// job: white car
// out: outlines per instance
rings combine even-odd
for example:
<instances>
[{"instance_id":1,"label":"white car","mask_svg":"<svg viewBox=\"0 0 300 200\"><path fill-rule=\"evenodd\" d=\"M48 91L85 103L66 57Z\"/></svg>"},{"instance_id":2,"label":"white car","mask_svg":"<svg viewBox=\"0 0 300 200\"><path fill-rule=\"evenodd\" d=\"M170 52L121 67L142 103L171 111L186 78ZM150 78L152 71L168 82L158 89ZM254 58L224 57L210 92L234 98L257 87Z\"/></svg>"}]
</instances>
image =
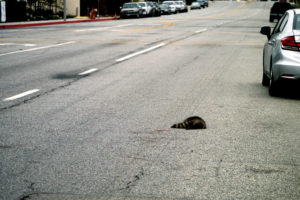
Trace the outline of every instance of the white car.
<instances>
[{"instance_id":1,"label":"white car","mask_svg":"<svg viewBox=\"0 0 300 200\"><path fill-rule=\"evenodd\" d=\"M175 2L178 6L179 5L180 10L178 11L183 12L187 12L188 11L187 8L186 4L182 1L177 1Z\"/></svg>"},{"instance_id":2,"label":"white car","mask_svg":"<svg viewBox=\"0 0 300 200\"><path fill-rule=\"evenodd\" d=\"M180 4L179 1L174 1L175 3L177 12L181 12L181 8L182 9Z\"/></svg>"},{"instance_id":3,"label":"white car","mask_svg":"<svg viewBox=\"0 0 300 200\"><path fill-rule=\"evenodd\" d=\"M171 12L173 13L177 13L177 7L175 1L164 1L163 4L168 4L171 8Z\"/></svg>"},{"instance_id":4,"label":"white car","mask_svg":"<svg viewBox=\"0 0 300 200\"><path fill-rule=\"evenodd\" d=\"M152 12L152 7L149 3L145 2L141 2L137 3L143 8L143 16L150 16L151 15L153 11Z\"/></svg>"},{"instance_id":5,"label":"white car","mask_svg":"<svg viewBox=\"0 0 300 200\"><path fill-rule=\"evenodd\" d=\"M194 9L201 9L200 3L198 2L192 2L191 6L191 10Z\"/></svg>"}]
</instances>

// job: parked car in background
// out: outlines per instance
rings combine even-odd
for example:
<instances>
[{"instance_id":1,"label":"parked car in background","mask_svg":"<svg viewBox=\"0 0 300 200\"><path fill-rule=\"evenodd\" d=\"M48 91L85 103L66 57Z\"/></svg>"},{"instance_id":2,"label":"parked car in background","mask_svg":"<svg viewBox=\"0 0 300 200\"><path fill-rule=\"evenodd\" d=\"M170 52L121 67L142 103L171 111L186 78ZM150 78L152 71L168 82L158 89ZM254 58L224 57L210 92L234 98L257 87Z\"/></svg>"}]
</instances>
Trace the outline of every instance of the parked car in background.
<instances>
[{"instance_id":1,"label":"parked car in background","mask_svg":"<svg viewBox=\"0 0 300 200\"><path fill-rule=\"evenodd\" d=\"M161 14L171 14L172 13L170 5L166 4L161 4L160 6L161 10Z\"/></svg>"},{"instance_id":2,"label":"parked car in background","mask_svg":"<svg viewBox=\"0 0 300 200\"><path fill-rule=\"evenodd\" d=\"M207 7L209 6L208 0L204 0L204 6Z\"/></svg>"},{"instance_id":3,"label":"parked car in background","mask_svg":"<svg viewBox=\"0 0 300 200\"><path fill-rule=\"evenodd\" d=\"M138 3L143 9L143 16L149 16L151 14L152 10L152 9L151 5L145 2L140 2Z\"/></svg>"},{"instance_id":4,"label":"parked car in background","mask_svg":"<svg viewBox=\"0 0 300 200\"><path fill-rule=\"evenodd\" d=\"M159 3L153 2L152 3L154 11L154 15L157 16L161 16L161 9L159 5L157 4Z\"/></svg>"},{"instance_id":5,"label":"parked car in background","mask_svg":"<svg viewBox=\"0 0 300 200\"><path fill-rule=\"evenodd\" d=\"M185 2L183 1L178 1L181 6L182 4L181 11L182 12L188 12L188 8Z\"/></svg>"},{"instance_id":6,"label":"parked car in background","mask_svg":"<svg viewBox=\"0 0 300 200\"><path fill-rule=\"evenodd\" d=\"M198 1L202 9L203 8L205 7L205 3L204 0L197 0L197 3Z\"/></svg>"},{"instance_id":7,"label":"parked car in background","mask_svg":"<svg viewBox=\"0 0 300 200\"><path fill-rule=\"evenodd\" d=\"M195 9L201 9L200 3L198 2L192 2L190 9L192 10Z\"/></svg>"},{"instance_id":8,"label":"parked car in background","mask_svg":"<svg viewBox=\"0 0 300 200\"><path fill-rule=\"evenodd\" d=\"M279 20L287 10L292 9L292 7L290 3L282 2L275 2L271 8L270 10L270 14L269 21L271 22L275 21L273 20L275 19Z\"/></svg>"},{"instance_id":9,"label":"parked car in background","mask_svg":"<svg viewBox=\"0 0 300 200\"><path fill-rule=\"evenodd\" d=\"M176 12L178 12L176 13L181 12L181 6L178 1L174 1L176 8Z\"/></svg>"},{"instance_id":10,"label":"parked car in background","mask_svg":"<svg viewBox=\"0 0 300 200\"><path fill-rule=\"evenodd\" d=\"M137 3L125 3L121 8L121 18L124 18L134 16L138 18L143 15L143 8Z\"/></svg>"},{"instance_id":11,"label":"parked car in background","mask_svg":"<svg viewBox=\"0 0 300 200\"><path fill-rule=\"evenodd\" d=\"M166 4L170 6L171 8L171 12L175 14L176 12L177 14L177 7L175 2L173 1L164 1L163 4Z\"/></svg>"},{"instance_id":12,"label":"parked car in background","mask_svg":"<svg viewBox=\"0 0 300 200\"><path fill-rule=\"evenodd\" d=\"M286 12L276 25L274 29L271 34L271 28L268 26L262 27L260 32L264 35L267 35L268 39L264 46L263 53L263 72L262 85L269 86L269 94L272 96L276 94L280 81L285 80L295 81L296 80L300 80L300 9L291 9Z\"/></svg>"},{"instance_id":13,"label":"parked car in background","mask_svg":"<svg viewBox=\"0 0 300 200\"><path fill-rule=\"evenodd\" d=\"M175 1L178 13L179 12L186 12L187 10L183 1Z\"/></svg>"}]
</instances>

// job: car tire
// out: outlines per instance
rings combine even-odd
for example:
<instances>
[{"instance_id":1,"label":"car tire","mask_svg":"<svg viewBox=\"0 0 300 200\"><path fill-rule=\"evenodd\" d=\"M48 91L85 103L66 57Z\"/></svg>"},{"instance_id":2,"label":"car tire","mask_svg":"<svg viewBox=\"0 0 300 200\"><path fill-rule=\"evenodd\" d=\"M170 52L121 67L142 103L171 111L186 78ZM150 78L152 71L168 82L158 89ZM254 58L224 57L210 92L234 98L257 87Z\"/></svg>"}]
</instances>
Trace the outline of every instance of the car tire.
<instances>
[{"instance_id":1,"label":"car tire","mask_svg":"<svg viewBox=\"0 0 300 200\"><path fill-rule=\"evenodd\" d=\"M274 18L272 17L270 17L269 20L269 22L274 22Z\"/></svg>"},{"instance_id":2,"label":"car tire","mask_svg":"<svg viewBox=\"0 0 300 200\"><path fill-rule=\"evenodd\" d=\"M270 81L268 77L264 72L263 74L262 81L262 85L265 86L269 86Z\"/></svg>"},{"instance_id":3,"label":"car tire","mask_svg":"<svg viewBox=\"0 0 300 200\"><path fill-rule=\"evenodd\" d=\"M278 91L278 86L276 85L278 85L277 81L274 80L273 74L273 70L271 68L270 72L269 87L269 95L272 96L276 96Z\"/></svg>"}]
</instances>

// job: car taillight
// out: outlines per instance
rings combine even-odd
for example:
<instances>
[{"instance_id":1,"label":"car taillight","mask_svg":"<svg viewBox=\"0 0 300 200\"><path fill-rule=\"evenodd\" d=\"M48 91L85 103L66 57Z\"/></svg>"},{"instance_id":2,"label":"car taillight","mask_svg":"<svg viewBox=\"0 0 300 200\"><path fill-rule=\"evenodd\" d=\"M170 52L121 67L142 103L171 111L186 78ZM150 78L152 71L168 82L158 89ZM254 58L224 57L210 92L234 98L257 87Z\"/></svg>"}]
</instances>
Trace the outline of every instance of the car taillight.
<instances>
[{"instance_id":1,"label":"car taillight","mask_svg":"<svg viewBox=\"0 0 300 200\"><path fill-rule=\"evenodd\" d=\"M300 49L300 39L297 35L296 40L294 36L290 36L285 38L284 38L281 40L282 46L281 45L282 49L288 50L299 51Z\"/></svg>"}]
</instances>

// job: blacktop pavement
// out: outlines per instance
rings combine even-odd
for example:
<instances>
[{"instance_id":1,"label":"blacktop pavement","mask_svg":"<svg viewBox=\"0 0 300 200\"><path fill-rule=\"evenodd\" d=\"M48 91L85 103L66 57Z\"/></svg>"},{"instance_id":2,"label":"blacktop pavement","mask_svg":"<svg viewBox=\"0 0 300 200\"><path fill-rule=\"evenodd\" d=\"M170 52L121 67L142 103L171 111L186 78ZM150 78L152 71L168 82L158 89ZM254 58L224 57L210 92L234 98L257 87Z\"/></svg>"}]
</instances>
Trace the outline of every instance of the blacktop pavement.
<instances>
[{"instance_id":1,"label":"blacktop pavement","mask_svg":"<svg viewBox=\"0 0 300 200\"><path fill-rule=\"evenodd\" d=\"M25 27L42 26L50 25L63 24L74 23L93 22L101 21L116 20L120 18L117 16L113 16L115 17L102 17L94 19L87 18L83 17L74 18L63 20L65 19L53 20L35 21L17 22L0 23L0 29L4 29L21 28Z\"/></svg>"}]
</instances>

